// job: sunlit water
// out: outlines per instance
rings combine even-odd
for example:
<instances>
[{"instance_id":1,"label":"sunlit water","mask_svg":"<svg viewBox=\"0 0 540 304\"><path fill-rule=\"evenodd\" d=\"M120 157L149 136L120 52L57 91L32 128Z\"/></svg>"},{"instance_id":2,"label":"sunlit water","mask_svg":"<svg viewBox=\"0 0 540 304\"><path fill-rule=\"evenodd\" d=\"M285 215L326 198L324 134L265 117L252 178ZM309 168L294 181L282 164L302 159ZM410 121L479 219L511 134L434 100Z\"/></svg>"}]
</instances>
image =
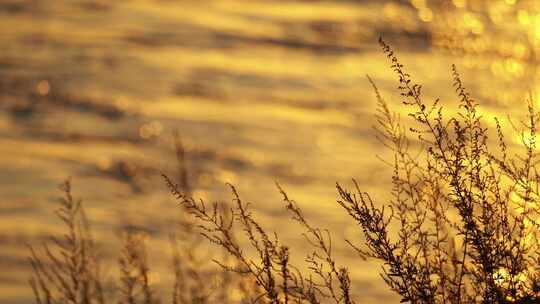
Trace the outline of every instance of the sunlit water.
<instances>
[{"instance_id":1,"label":"sunlit water","mask_svg":"<svg viewBox=\"0 0 540 304\"><path fill-rule=\"evenodd\" d=\"M0 1L0 280L0 303L29 303L33 296L26 282L30 274L25 243L36 244L61 228L53 213L58 183L71 175L77 197L83 197L94 231L109 266L116 262L119 232L126 223L148 232L157 289L167 289L171 280L163 270L169 264L167 237L180 211L168 193L159 173L174 173L173 131L178 129L186 146L190 176L195 196L210 200L229 200L226 182L236 185L242 197L250 202L267 229L276 230L291 247L305 247L299 227L290 221L273 181L278 181L305 210L310 220L333 231L336 256L348 266L354 279L354 292L364 303L397 301L380 280L378 263L360 261L342 240L346 237L359 240L360 232L336 204L335 182L348 183L352 177L376 197L387 197L390 173L376 157L388 155L374 137L373 127L376 102L365 75L370 74L388 100L399 106L396 78L376 41L380 34L393 46L413 78L424 84L427 99L439 98L451 108L456 100L451 87L450 64L457 64L471 93L482 103L485 116L522 113L528 90L535 96L537 40L540 36L539 7L533 2L497 1L410 1L338 1L328 2L290 1Z\"/></svg>"}]
</instances>

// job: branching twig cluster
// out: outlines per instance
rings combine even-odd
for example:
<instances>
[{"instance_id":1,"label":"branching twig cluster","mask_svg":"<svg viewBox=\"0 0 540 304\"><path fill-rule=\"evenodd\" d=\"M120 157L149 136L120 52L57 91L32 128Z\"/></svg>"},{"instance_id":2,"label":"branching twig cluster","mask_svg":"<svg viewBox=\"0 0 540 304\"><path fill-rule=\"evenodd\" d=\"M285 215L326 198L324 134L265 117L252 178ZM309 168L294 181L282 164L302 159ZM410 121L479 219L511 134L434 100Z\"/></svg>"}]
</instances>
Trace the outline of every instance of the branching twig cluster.
<instances>
[{"instance_id":1,"label":"branching twig cluster","mask_svg":"<svg viewBox=\"0 0 540 304\"><path fill-rule=\"evenodd\" d=\"M409 107L414 126L408 129L422 144L420 154L412 153L409 137L398 116L391 113L372 81L379 104L378 125L379 139L394 152L391 201L382 208L355 183L355 191L351 192L337 186L341 198L339 202L363 230L366 239L367 251L361 252L385 263L383 280L406 301L416 303L529 303L539 300L538 264L540 252L537 239L538 231L538 190L537 155L535 151L537 114L530 101L528 109L528 120L518 128L525 151L510 158L499 121L495 121L499 147L498 156L493 153L488 140L489 131L482 119L477 103L469 95L455 66L451 67L454 84L460 103L458 114L446 119L438 100L429 104L424 101L420 85L414 83L389 46L381 38L380 43L398 78L403 104ZM396 238L391 237L394 222L400 227Z\"/></svg>"},{"instance_id":2,"label":"branching twig cluster","mask_svg":"<svg viewBox=\"0 0 540 304\"><path fill-rule=\"evenodd\" d=\"M488 128L483 120L478 103L470 97L456 68L452 66L453 85L459 100L458 113L447 118L438 100L427 103L422 93L422 86L414 82L389 46L381 39L380 44L398 78L402 102L408 110L409 124L403 123L398 115L391 111L372 79L367 76L374 89L378 103L376 137L394 154L391 160L382 159L391 166L393 174L389 203L379 202L366 192L353 180L354 190L350 191L338 183L339 204L351 217L364 235L364 246L346 240L361 258L372 258L383 262L382 278L392 290L401 296L402 302L421 303L534 303L540 301L540 247L538 241L540 223L538 156L536 149L536 126L540 118L530 100L528 108L528 120L517 126L513 123L525 150L510 157L500 122L495 118L495 136L498 142L498 151L493 151ZM338 267L332 255L329 233L308 224L299 207L278 187L294 220L300 223L306 231L304 235L314 250L306 260L315 278L304 279L300 272L295 272L282 252L288 252L276 236L270 237L255 220L231 185L236 207L231 210L232 217L226 222L215 207L207 208L204 202L181 195L166 177L173 194L202 223L203 234L212 242L226 249L244 267L233 270L252 275L265 292L264 296L272 303L286 302L291 298L313 303L329 299L337 303L352 303L350 280L346 268ZM255 260L249 259L240 244L228 236L235 223L241 225L259 258Z\"/></svg>"},{"instance_id":3,"label":"branching twig cluster","mask_svg":"<svg viewBox=\"0 0 540 304\"><path fill-rule=\"evenodd\" d=\"M363 259L375 259L383 264L382 278L391 289L401 297L402 302L419 303L540 303L540 188L539 159L536 150L536 129L540 116L535 110L531 99L528 105L528 119L518 124L511 123L520 138L524 150L514 154L509 151L500 121L495 119L493 133L484 122L478 103L469 95L456 68L452 65L452 77L459 104L457 113L447 118L438 100L426 102L421 86L413 81L388 44L381 39L380 44L398 78L401 101L408 110L409 123L402 122L400 116L392 112L372 79L368 77L377 98L377 139L392 152L392 159L382 159L391 167L392 177L388 203L365 192L355 180L353 191L337 183L338 203L352 219L363 235L363 246L352 240L345 240ZM303 230L311 249L305 260L308 271L304 272L291 262L290 247L283 244L276 233L269 233L255 218L248 203L243 201L234 186L230 185L234 203L228 207L219 203L208 204L191 196L183 146L176 136L179 185L165 174L164 178L171 192L192 220L186 222L183 229L187 231L197 227L203 237L224 250L231 260L214 261L223 269L221 289L235 288L242 293L242 302L279 304L298 303L355 303L351 296L353 289L348 269L338 263L333 253L330 233L309 223L298 204L277 184L287 210ZM57 215L65 225L67 233L44 247L41 256L32 247L30 260L35 274L30 282L38 303L105 303L107 299L104 295L95 249L86 224L80 201L73 199L69 181L63 185L64 197ZM171 303L228 303L232 301L227 292L214 295L193 251L199 241L180 247L172 235L174 283ZM121 303L157 303L158 299L152 286L144 242L135 235L127 234L119 263L121 276ZM239 279L240 285L232 286L232 275L246 277L252 280ZM242 231L242 240L235 234Z\"/></svg>"},{"instance_id":4,"label":"branching twig cluster","mask_svg":"<svg viewBox=\"0 0 540 304\"><path fill-rule=\"evenodd\" d=\"M90 229L85 217L82 201L73 198L69 179L61 187L64 196L60 201L60 208L56 214L65 226L65 232L45 243L42 251L30 246L30 261L34 274L30 281L35 297L36 303L59 304L89 304L120 303L133 304L138 303L153 304L162 303L162 299L157 291L149 265L152 259L147 253L147 246L144 235L127 229L123 232L118 263L119 277L110 283L105 293L100 273L100 259L97 248L90 234ZM198 246L202 241L195 229L195 224L191 219L182 218L176 230L169 236L172 252L172 260L171 267L174 280L171 294L167 300L174 304L233 303L253 303L258 289L251 279L236 276L210 263L212 255L201 255L202 250ZM178 179L181 185L178 189L188 195L192 190L187 168L185 150L179 136L175 134L175 145L178 164Z\"/></svg>"},{"instance_id":5,"label":"branching twig cluster","mask_svg":"<svg viewBox=\"0 0 540 304\"><path fill-rule=\"evenodd\" d=\"M60 201L60 207L56 212L57 217L61 220L65 227L66 233L59 237L52 237L49 243L44 243L41 252L30 246L30 261L34 274L30 281L37 303L71 303L75 304L82 303L105 303L105 297L100 272L100 265L94 243L89 231L80 200L73 199L71 188L71 183L68 179L59 187L64 194Z\"/></svg>"}]
</instances>

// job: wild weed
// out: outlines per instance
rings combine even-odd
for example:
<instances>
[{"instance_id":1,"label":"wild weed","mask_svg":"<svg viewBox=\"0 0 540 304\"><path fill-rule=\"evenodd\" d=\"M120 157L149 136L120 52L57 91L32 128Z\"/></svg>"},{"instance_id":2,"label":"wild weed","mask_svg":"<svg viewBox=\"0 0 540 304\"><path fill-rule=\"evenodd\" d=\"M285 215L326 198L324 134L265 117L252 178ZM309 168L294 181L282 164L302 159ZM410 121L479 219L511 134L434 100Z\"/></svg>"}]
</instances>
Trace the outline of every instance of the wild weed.
<instances>
[{"instance_id":1,"label":"wild weed","mask_svg":"<svg viewBox=\"0 0 540 304\"><path fill-rule=\"evenodd\" d=\"M29 258L34 274L30 282L37 303L105 303L105 297L100 270L100 262L95 247L84 213L81 200L74 199L71 190L71 183L68 179L59 187L64 194L60 201L60 208L56 211L56 215L65 225L66 233L60 236L53 236L50 242L44 244L41 256L33 247L29 247L31 254Z\"/></svg>"},{"instance_id":2,"label":"wild weed","mask_svg":"<svg viewBox=\"0 0 540 304\"><path fill-rule=\"evenodd\" d=\"M152 260L147 251L147 244L145 236L127 228L122 232L118 264L119 277L112 279L105 293L104 285L100 270L101 259L85 216L82 200L74 199L71 188L71 183L68 179L60 186L64 195L60 201L60 208L56 211L58 218L65 224L65 233L55 236L43 244L43 251L30 246L30 261L33 271L30 284L34 292L36 303L63 304L121 303L126 304L142 303L149 304L161 303L165 300L157 292L152 282L150 265ZM174 280L170 296L166 297L167 301L174 304L231 303L245 302L250 303L256 296L257 287L248 279L235 276L211 263L212 256L202 255L196 244L200 244L200 236L195 230L195 224L190 218L181 218L175 231L170 234L171 255L171 267ZM192 191L185 153L180 137L175 134L175 153L178 161L177 172L182 191L188 194ZM219 281L220 290L215 291L217 285L213 281Z\"/></svg>"},{"instance_id":3,"label":"wild weed","mask_svg":"<svg viewBox=\"0 0 540 304\"><path fill-rule=\"evenodd\" d=\"M536 125L540 117L529 100L527 121L514 128L522 140L523 151L510 158L499 120L494 119L495 130L489 130L480 113L478 103L470 97L455 66L452 66L452 77L459 102L458 113L447 119L438 100L428 103L422 94L422 86L414 82L389 46L381 39L380 44L398 79L402 102L407 107L411 125L404 124L396 113L392 112L369 75L378 103L376 131L380 142L392 152L393 158L385 161L393 170L390 202L381 202L362 190L359 184L353 180L353 192L337 183L338 204L347 212L364 236L363 245L347 240L360 257L379 260L384 266L381 275L386 284L406 302L415 303L535 303L540 301L540 247L538 241L540 208L537 203L539 192L538 155L536 151ZM287 208L306 231L306 236L313 248L313 253L305 259L313 273L308 278L289 262L289 248L281 243L277 235L268 233L256 220L234 187L230 185L234 203L228 221L215 205L209 206L182 193L168 177L163 177L179 203L200 221L202 234L210 241L226 249L239 263L240 267L228 270L252 276L263 291L265 300L272 303L319 303L329 300L336 303L354 303L350 296L351 288L347 267L338 267L332 256L330 236L307 222L297 204L278 186ZM230 234L236 224L241 228L249 240L250 248L243 248ZM498 140L498 153L493 152L489 139L490 134ZM250 259L244 250L254 250L259 258ZM421 146L420 151L412 151L413 143Z\"/></svg>"},{"instance_id":4,"label":"wild weed","mask_svg":"<svg viewBox=\"0 0 540 304\"><path fill-rule=\"evenodd\" d=\"M447 118L438 100L427 103L422 93L422 86L414 82L390 47L381 38L379 42L398 79L402 103L408 110L409 123L402 122L399 115L391 111L372 79L368 77L377 98L377 138L393 155L385 161L392 170L390 200L386 202L366 193L354 179L352 191L337 183L338 204L348 214L363 236L362 240L345 240L361 259L375 259L383 265L382 278L389 288L401 297L401 302L420 303L538 303L540 299L540 248L538 240L540 225L538 154L536 150L536 126L540 117L529 100L528 119L514 128L521 140L523 151L510 153L499 120L494 119L492 128L485 122L477 102L470 97L456 68L452 65L452 78L459 102L458 113ZM226 254L223 260L215 260L222 270L209 273L221 277L221 291L216 293L205 281L209 274L199 267L193 245L179 245L175 234L171 236L173 272L175 279L170 303L230 303L238 300L244 303L355 303L348 269L333 257L331 233L310 223L297 203L278 185L285 207L301 228L312 249L305 259L309 273L291 262L291 248L283 243L277 234L268 232L257 220L234 186L230 185L233 204L229 207L216 203L208 204L192 197L183 147L177 136L176 153L179 162L177 183L167 175L163 176L171 192L191 218L182 223L180 231L191 233L198 230L203 238L223 249ZM57 215L65 224L67 233L45 244L41 256L32 247L30 260L35 274L30 282L38 303L109 303L114 296L105 296L95 247L87 226L81 202L72 198L70 181L62 185L64 195ZM156 303L161 302L149 280L149 261L143 240L127 232L119 260L120 276L120 303ZM228 290L236 290L242 296L233 299ZM238 241L238 230L248 243Z\"/></svg>"}]
</instances>

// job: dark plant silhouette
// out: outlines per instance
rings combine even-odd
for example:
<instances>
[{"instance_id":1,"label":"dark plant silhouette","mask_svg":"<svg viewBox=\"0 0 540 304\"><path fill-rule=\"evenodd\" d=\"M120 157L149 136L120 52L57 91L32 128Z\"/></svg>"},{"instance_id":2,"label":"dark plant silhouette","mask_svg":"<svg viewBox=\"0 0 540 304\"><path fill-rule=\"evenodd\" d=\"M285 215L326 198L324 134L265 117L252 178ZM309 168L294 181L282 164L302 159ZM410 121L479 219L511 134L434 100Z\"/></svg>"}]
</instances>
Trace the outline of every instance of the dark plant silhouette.
<instances>
[{"instance_id":1,"label":"dark plant silhouette","mask_svg":"<svg viewBox=\"0 0 540 304\"><path fill-rule=\"evenodd\" d=\"M60 207L56 212L57 217L65 224L66 233L57 237L52 237L50 242L43 244L42 256L38 254L34 248L30 247L30 261L34 274L30 281L37 303L104 303L105 299L99 261L82 206L82 201L73 198L71 190L71 183L68 179L59 187L64 194L60 201Z\"/></svg>"},{"instance_id":2,"label":"dark plant silhouette","mask_svg":"<svg viewBox=\"0 0 540 304\"><path fill-rule=\"evenodd\" d=\"M422 94L422 87L414 82L389 46L381 39L380 44L398 78L402 102L408 109L409 124L402 123L398 114L392 112L369 75L378 103L376 131L380 142L392 152L393 157L385 161L393 170L389 202L381 202L364 192L355 180L352 192L338 183L339 204L351 217L363 234L363 246L347 240L360 257L379 260L384 266L381 275L388 287L401 296L402 302L419 303L536 303L540 301L540 249L537 238L539 230L538 184L540 177L536 168L538 157L536 151L536 125L539 117L529 100L528 119L513 130L519 134L524 149L513 156L509 154L500 122L495 118L491 130L483 119L477 102L470 97L455 66L452 66L453 85L459 100L458 113L447 118L438 100L427 103ZM214 204L209 206L182 193L170 179L164 176L169 187L182 206L201 222L202 234L210 241L226 249L240 264L239 268L228 270L252 276L263 291L266 301L273 303L303 302L316 303L330 300L336 303L352 303L350 279L346 268L338 266L332 256L330 236L307 222L297 204L278 186L288 209L306 231L305 235L315 251L305 259L313 273L308 278L289 263L289 248L281 244L277 236L266 232L256 220L233 186L231 186L235 207L230 210L231 216L227 222ZM250 248L240 246L229 234L235 225L239 225L249 240ZM245 249L257 252L257 259L249 259Z\"/></svg>"},{"instance_id":3,"label":"dark plant silhouette","mask_svg":"<svg viewBox=\"0 0 540 304\"><path fill-rule=\"evenodd\" d=\"M411 109L409 113L414 125L407 130L416 136L421 147L420 154L413 154L408 133L396 116L392 114L374 85L379 105L379 134L382 142L393 151L392 198L386 209L376 207L370 195L362 191L356 182L354 194L337 185L341 205L363 230L366 239L367 251L358 249L362 254L381 260L386 266L382 275L387 284L406 301L426 303L477 303L531 302L536 300L538 295L537 263L539 251L536 239L538 207L532 203L536 200L538 176L534 167L536 162L535 145L537 115L530 100L528 109L529 119L522 124L523 131L519 131L525 151L512 158L508 157L506 146L499 122L495 120L495 135L498 140L498 156L492 150L489 143L489 131L481 117L477 103L469 96L455 67L452 67L454 86L460 101L458 114L446 119L438 100L427 105L421 93L421 86L413 82L389 46L381 38L380 43L398 77L403 104ZM389 235L393 221L399 224L398 238L392 239Z\"/></svg>"},{"instance_id":4,"label":"dark plant silhouette","mask_svg":"<svg viewBox=\"0 0 540 304\"><path fill-rule=\"evenodd\" d=\"M361 259L374 259L383 265L382 278L389 288L401 297L401 303L540 303L540 246L538 240L540 224L538 156L536 149L536 126L540 117L529 99L527 117L520 125L512 124L522 143L521 150L507 145L500 121L494 118L492 126L483 118L478 103L470 97L455 66L451 69L454 88L459 101L457 113L447 117L438 100L427 102L419 85L414 82L390 47L381 39L380 44L398 78L401 101L408 110L407 123L391 110L372 79L368 76L378 102L376 132L381 144L388 148L393 157L383 160L392 170L388 202L368 194L354 179L352 191L337 183L338 204L349 215L363 237L359 240L345 240ZM284 303L357 303L351 296L353 289L348 269L334 258L330 233L310 223L297 203L277 184L285 206L312 248L305 259L306 267L295 266L291 261L291 247L283 244L277 234L268 232L256 219L248 204L242 200L236 188L230 184L233 204L206 203L193 197L185 160L186 156L180 140L176 135L176 155L179 163L177 182L163 174L166 183L177 202L191 216L180 224L178 232L193 236L192 243L178 243L176 234L171 234L172 268L175 279L170 299L172 303ZM30 281L37 303L103 303L117 300L121 303L161 303L160 298L151 285L145 244L137 235L127 231L118 264L121 274L118 297L105 295L95 246L89 231L80 201L72 198L70 181L62 185L64 196L57 214L66 226L66 234L45 244L41 254L31 247L30 261L35 274ZM226 254L222 260L214 260L221 270L205 272L201 264L214 259L197 257L194 244L201 242L193 233L197 229L205 239L223 249ZM217 291L207 280L209 276L219 277L221 290ZM238 291L242 296L233 299L228 290Z\"/></svg>"},{"instance_id":5,"label":"dark plant silhouette","mask_svg":"<svg viewBox=\"0 0 540 304\"><path fill-rule=\"evenodd\" d=\"M144 303L146 304L155 303L152 289L150 285L149 276L149 270L148 259L144 239L139 235L127 232L123 238L124 242L120 257L118 261L121 273L120 286L121 298L120 302L125 304Z\"/></svg>"},{"instance_id":6,"label":"dark plant silhouette","mask_svg":"<svg viewBox=\"0 0 540 304\"><path fill-rule=\"evenodd\" d=\"M306 220L296 203L288 198L286 194L282 191L283 196L295 220L301 223L307 230L305 236L314 246L314 252L306 258L311 270L321 279L319 284L310 277L306 278L299 269L289 262L289 249L281 242L276 234L268 234L262 226L258 223L249 209L249 204L242 201L234 186L230 185L234 204L229 210L220 210L219 205L215 203L207 206L202 200L198 201L182 193L178 188L168 177L163 175L172 193L176 197L183 208L199 221L202 235L211 242L225 249L239 264L235 267L231 267L220 262L215 261L226 270L236 273L251 276L262 291L257 301L276 303L320 303L319 297L332 297L337 304L343 300L347 303L351 303L348 285L350 281L346 269L342 268L338 269L331 255L331 247L329 235L324 233L319 228L313 228ZM244 233L250 248L256 253L256 258L251 258L234 235L235 229L241 229Z\"/></svg>"},{"instance_id":7,"label":"dark plant silhouette","mask_svg":"<svg viewBox=\"0 0 540 304\"><path fill-rule=\"evenodd\" d=\"M60 187L64 195L60 200L60 207L56 212L58 217L65 225L65 232L53 237L43 244L43 250L37 250L30 245L30 262L33 269L33 275L30 284L34 292L36 303L59 304L86 304L121 303L129 304L140 303L151 304L162 303L164 299L156 291L151 281L150 263L152 259L147 252L147 243L143 235L129 228L123 230L118 262L119 277L112 280L107 280L107 292L100 271L100 257L85 216L82 200L74 199L71 188L71 183L68 179ZM203 255L196 245L201 243L199 234L195 232L195 223L189 218L181 218L175 231L169 236L172 252L171 263L174 280L171 295L165 299L174 304L231 303L251 303L258 293L256 285L248 278L235 276L211 263L212 255ZM177 172L182 191L190 194L191 188L184 149L179 136L175 134L175 151L178 163ZM218 283L222 290L214 291ZM235 297L231 296L232 291L236 293Z\"/></svg>"}]
</instances>

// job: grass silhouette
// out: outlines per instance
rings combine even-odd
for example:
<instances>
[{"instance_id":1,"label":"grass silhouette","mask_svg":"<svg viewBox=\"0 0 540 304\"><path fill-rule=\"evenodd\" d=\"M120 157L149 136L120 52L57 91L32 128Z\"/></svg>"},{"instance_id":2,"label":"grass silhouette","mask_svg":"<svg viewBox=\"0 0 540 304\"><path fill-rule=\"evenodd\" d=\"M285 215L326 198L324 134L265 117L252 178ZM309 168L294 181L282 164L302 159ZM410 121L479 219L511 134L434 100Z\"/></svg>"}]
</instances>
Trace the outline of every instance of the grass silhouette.
<instances>
[{"instance_id":1,"label":"grass silhouette","mask_svg":"<svg viewBox=\"0 0 540 304\"><path fill-rule=\"evenodd\" d=\"M227 271L214 265L211 261L199 261L198 256L212 257L198 250L194 244L200 243L200 236L195 230L195 222L188 219L180 219L176 230L169 237L172 255L170 264L174 279L169 296L165 297L157 293L152 284L150 276L152 259L148 254L146 237L133 229L125 228L122 232L117 267L119 276L105 280L101 274L99 248L95 244L85 213L82 200L74 198L70 179L66 181L59 187L63 195L59 200L60 206L56 212L57 218L63 222L66 232L55 235L40 248L29 246L30 252L29 260L33 270L33 276L28 280L35 296L35 303L83 303L87 304L120 303L130 304L139 303L163 303L166 297L167 302L175 304L228 303L251 303L258 295L258 288L251 279L232 275ZM186 194L193 190L188 178L187 160L180 136L176 132L174 136L177 161L177 174L179 183ZM215 291L215 284L210 282L218 280L222 289Z\"/></svg>"},{"instance_id":2,"label":"grass silhouette","mask_svg":"<svg viewBox=\"0 0 540 304\"><path fill-rule=\"evenodd\" d=\"M523 150L514 154L509 153L500 122L496 118L492 129L480 114L478 103L470 97L455 66L450 69L459 104L457 114L447 117L438 100L428 103L422 94L422 86L414 81L389 45L381 39L379 43L397 77L401 101L408 110L409 123L405 123L390 108L369 76L378 102L376 131L379 142L392 152L392 158L383 160L392 168L390 201L381 201L363 190L354 179L352 191L340 184L336 185L339 198L337 202L350 217L350 225L355 225L363 235L362 240L346 240L360 259L375 259L383 265L382 278L389 288L401 297L401 302L416 303L538 303L540 299L540 245L538 241L540 208L537 204L539 193L538 155L536 151L536 127L539 117L530 100L528 106L528 119L513 129L522 139ZM229 209L217 203L208 204L193 197L183 162L185 157L181 142L177 140L177 157L180 162L178 184L169 176L163 175L171 193L182 208L191 215L190 227L197 229L205 239L223 249L233 261L216 261L226 282L233 276L244 284L223 284L224 291L236 289L245 292L240 301L251 303L361 303L352 298L352 287L348 269L333 258L331 233L308 222L298 204L277 184L285 206L311 246L311 251L305 258L309 274L290 262L291 248L282 242L277 234L268 232L257 220L234 186L230 185L233 203ZM32 249L30 259L35 272L31 284L38 303L102 303L112 301L104 297L93 246L84 218L80 202L73 200L68 181L63 187L65 195L58 216L65 223L68 232L63 240L57 239L44 247L45 256L41 257ZM127 234L119 261L121 273L120 303L156 303L161 302L148 283L148 262L143 243L135 236ZM189 247L173 250L175 282L171 299L171 303L228 303L233 300L226 295L210 296L196 269L183 271L184 251L190 251ZM245 246L236 236L239 232L247 239ZM56 246L60 254L54 254L49 246ZM173 248L178 248L172 236ZM188 281L192 288L185 288Z\"/></svg>"},{"instance_id":3,"label":"grass silhouette","mask_svg":"<svg viewBox=\"0 0 540 304\"><path fill-rule=\"evenodd\" d=\"M74 198L71 191L71 182L67 179L60 187L64 195L60 200L60 208L56 211L56 215L65 224L66 234L59 236L53 236L50 242L43 245L44 256L40 256L33 247L29 247L31 253L30 260L34 275L29 281L37 303L106 303L100 271L100 265L93 239L88 226L82 205L82 201Z\"/></svg>"}]
</instances>

